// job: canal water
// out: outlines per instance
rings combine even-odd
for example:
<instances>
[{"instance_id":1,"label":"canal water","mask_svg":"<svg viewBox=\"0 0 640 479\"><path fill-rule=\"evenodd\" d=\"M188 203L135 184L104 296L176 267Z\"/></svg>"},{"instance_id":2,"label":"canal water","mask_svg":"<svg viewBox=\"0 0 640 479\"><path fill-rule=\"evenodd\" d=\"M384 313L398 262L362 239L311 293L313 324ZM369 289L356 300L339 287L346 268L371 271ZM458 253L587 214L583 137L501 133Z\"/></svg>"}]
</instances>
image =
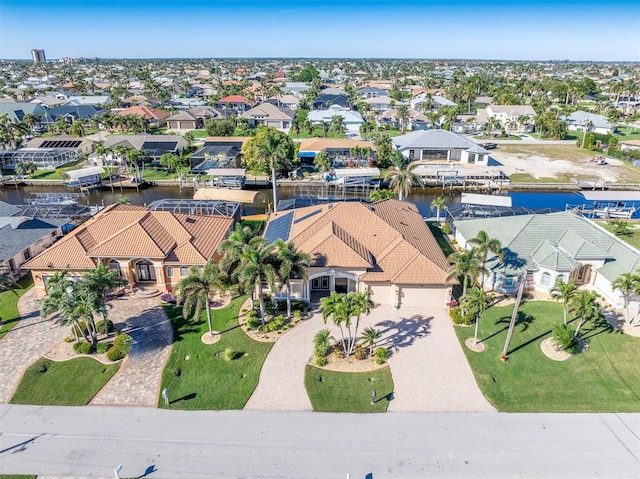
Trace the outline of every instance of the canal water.
<instances>
[{"instance_id":1,"label":"canal water","mask_svg":"<svg viewBox=\"0 0 640 479\"><path fill-rule=\"evenodd\" d=\"M193 195L193 188L165 187L156 186L145 190L126 190L122 193L116 189L113 193L109 191L98 191L90 193L80 199L79 203L94 205L110 205L125 196L134 204L144 205L160 199L191 199ZM566 204L579 204L588 203L579 193L567 192L510 192L505 195L512 197L512 206L517 207L524 207L535 210L549 208L555 210L565 210ZM66 192L73 191L63 186L25 186L17 188L8 188L0 189L0 200L8 203L17 205L24 204L24 199L29 193L46 192ZM433 213L430 206L434 198L442 193L436 190L425 190L415 189L407 199L414 203L423 216L428 217ZM251 214L262 213L269 207L272 200L272 191L269 189L260 190L253 205L245 207L245 214ZM460 192L451 194L445 193L444 197L449 207L459 204L461 199ZM290 187L280 187L278 191L279 199L288 199L293 198L294 190Z\"/></svg>"}]
</instances>

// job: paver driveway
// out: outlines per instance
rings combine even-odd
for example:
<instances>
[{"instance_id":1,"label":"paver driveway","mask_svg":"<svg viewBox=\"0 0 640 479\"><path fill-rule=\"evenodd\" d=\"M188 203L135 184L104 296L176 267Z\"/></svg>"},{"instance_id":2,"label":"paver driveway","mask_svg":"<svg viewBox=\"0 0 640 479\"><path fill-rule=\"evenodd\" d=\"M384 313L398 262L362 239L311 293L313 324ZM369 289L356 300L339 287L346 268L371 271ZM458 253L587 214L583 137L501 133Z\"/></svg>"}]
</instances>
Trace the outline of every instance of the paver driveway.
<instances>
[{"instance_id":1,"label":"paver driveway","mask_svg":"<svg viewBox=\"0 0 640 479\"><path fill-rule=\"evenodd\" d=\"M389 360L394 383L394 399L390 404L389 411L494 411L493 407L487 402L477 386L446 311L440 309L406 308L396 311L389 306L380 306L373 309L370 315L362 318L360 331L369 326L375 327L384 333L378 344L388 347L392 354ZM313 317L289 331L276 342L262 368L259 384L245 408L260 410L310 410L311 405L304 387L304 375L305 367L313 352L312 339L316 332L324 327L331 328L333 337L339 337L339 331L330 325L324 326L319 313L315 313Z\"/></svg>"}]
</instances>

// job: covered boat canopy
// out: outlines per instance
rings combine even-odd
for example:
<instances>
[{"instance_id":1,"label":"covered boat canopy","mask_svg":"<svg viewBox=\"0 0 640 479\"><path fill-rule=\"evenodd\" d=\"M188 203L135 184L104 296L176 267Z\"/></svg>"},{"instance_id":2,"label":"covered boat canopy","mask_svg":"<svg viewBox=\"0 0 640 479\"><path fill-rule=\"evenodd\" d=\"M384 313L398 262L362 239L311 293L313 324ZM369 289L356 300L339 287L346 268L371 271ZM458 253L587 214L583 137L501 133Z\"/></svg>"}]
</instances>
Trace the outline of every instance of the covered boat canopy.
<instances>
[{"instance_id":1,"label":"covered boat canopy","mask_svg":"<svg viewBox=\"0 0 640 479\"><path fill-rule=\"evenodd\" d=\"M99 166L93 166L95 167L90 167L74 170L65 171L64 176L65 176L72 180L76 180L82 178L90 176L101 175L105 172L104 168Z\"/></svg>"}]
</instances>

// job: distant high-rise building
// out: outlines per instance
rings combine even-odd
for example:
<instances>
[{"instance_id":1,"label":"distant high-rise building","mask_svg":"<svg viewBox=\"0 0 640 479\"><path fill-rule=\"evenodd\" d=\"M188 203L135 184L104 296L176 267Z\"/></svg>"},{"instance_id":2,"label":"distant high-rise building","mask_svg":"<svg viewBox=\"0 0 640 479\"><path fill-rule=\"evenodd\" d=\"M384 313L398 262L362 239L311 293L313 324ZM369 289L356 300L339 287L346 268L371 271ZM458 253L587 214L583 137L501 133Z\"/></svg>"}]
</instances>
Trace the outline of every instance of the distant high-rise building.
<instances>
[{"instance_id":1,"label":"distant high-rise building","mask_svg":"<svg viewBox=\"0 0 640 479\"><path fill-rule=\"evenodd\" d=\"M38 63L45 63L46 61L45 53L44 49L32 49L31 52L33 62Z\"/></svg>"}]
</instances>

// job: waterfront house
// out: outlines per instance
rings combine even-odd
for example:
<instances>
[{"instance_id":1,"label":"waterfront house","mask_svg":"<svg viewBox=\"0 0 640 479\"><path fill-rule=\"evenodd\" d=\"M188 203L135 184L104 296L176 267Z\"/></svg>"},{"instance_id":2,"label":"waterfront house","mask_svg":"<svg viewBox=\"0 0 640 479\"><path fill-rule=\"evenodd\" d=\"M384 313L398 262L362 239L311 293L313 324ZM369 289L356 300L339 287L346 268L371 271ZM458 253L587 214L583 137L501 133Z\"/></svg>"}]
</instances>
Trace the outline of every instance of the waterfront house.
<instances>
[{"instance_id":1,"label":"waterfront house","mask_svg":"<svg viewBox=\"0 0 640 479\"><path fill-rule=\"evenodd\" d=\"M240 168L242 161L242 149L250 137L210 137L205 140L204 145L190 156L190 172L195 173L206 172L207 170L225 168Z\"/></svg>"},{"instance_id":2,"label":"waterfront house","mask_svg":"<svg viewBox=\"0 0 640 479\"><path fill-rule=\"evenodd\" d=\"M202 208L194 207L191 213L158 210L151 207L115 204L107 207L54 244L24 264L23 268L31 270L37 295L42 296L46 295L45 284L47 279L57 272L68 271L70 275L79 275L101 263L115 271L132 285L154 287L161 291L175 285L188 275L190 267L201 266L214 259L219 245L229 235L239 210L235 208L230 216L197 214Z\"/></svg>"},{"instance_id":3,"label":"waterfront house","mask_svg":"<svg viewBox=\"0 0 640 479\"><path fill-rule=\"evenodd\" d=\"M595 290L614 307L624 307L624 300L621 292L613 289L611 283L623 273L635 272L640 266L640 253L592 221L568 211L556 213L454 221L455 239L462 248L468 247L468 241L482 230L501 242L505 258L501 262L496 255L490 255L486 264L489 273L485 277L485 286L495 291L505 293L516 293L521 281L525 281L527 288L547 293L552 292L559 280L567 281L571 280L578 285L586 285Z\"/></svg>"},{"instance_id":4,"label":"waterfront house","mask_svg":"<svg viewBox=\"0 0 640 479\"><path fill-rule=\"evenodd\" d=\"M370 149L374 155L375 147L373 143L360 140L336 138L309 138L301 140L298 155L302 163L312 164L316 155L322 151L326 152L334 165L341 166L350 161L355 161L351 153L352 149L356 147L363 149ZM369 158L364 160L368 163ZM359 166L369 166L366 164Z\"/></svg>"},{"instance_id":5,"label":"waterfront house","mask_svg":"<svg viewBox=\"0 0 640 479\"><path fill-rule=\"evenodd\" d=\"M24 215L21 207L13 205L0 201L0 274L8 276L12 279L17 280L29 271L23 269L22 265L62 237L63 226L67 223L69 219L59 218L42 218Z\"/></svg>"},{"instance_id":6,"label":"waterfront house","mask_svg":"<svg viewBox=\"0 0 640 479\"><path fill-rule=\"evenodd\" d=\"M180 135L156 135L141 134L137 135L111 135L107 137L104 143L105 147L111 148L113 152L106 155L102 161L96 156L89 159L100 162L106 160L108 165L110 161L120 162L117 152L118 146L130 147L145 152L148 159L152 162L157 163L162 155L166 153L174 154L179 156L188 146L187 141Z\"/></svg>"},{"instance_id":7,"label":"waterfront house","mask_svg":"<svg viewBox=\"0 0 640 479\"><path fill-rule=\"evenodd\" d=\"M37 137L28 141L21 147L14 150L8 150L0 151L0 166L2 169L13 170L18 162L22 162L26 163L33 162L38 169L55 169L67 163L75 161L84 156L89 154L93 149L94 142L92 140L68 136L69 135L57 135L52 137Z\"/></svg>"},{"instance_id":8,"label":"waterfront house","mask_svg":"<svg viewBox=\"0 0 640 479\"><path fill-rule=\"evenodd\" d=\"M433 129L422 131L414 131L401 136L393 137L392 141L397 150L410 160L425 161L439 161L444 162L457 161L468 164L488 165L489 152L476 143L461 135L450 131L439 129Z\"/></svg>"},{"instance_id":9,"label":"waterfront house","mask_svg":"<svg viewBox=\"0 0 640 479\"><path fill-rule=\"evenodd\" d=\"M317 301L319 297L328 295L333 291L340 293L369 291L374 303L390 305L396 308L445 306L450 296L450 287L446 280L450 265L414 204L393 199L389 199L371 204L355 202L339 202L281 211L271 215L263 235L269 243L279 239L293 242L297 249L311 255L312 261L306 281L296 278L290 280L293 298L303 301ZM276 298L284 299L283 292L276 292Z\"/></svg>"},{"instance_id":10,"label":"waterfront house","mask_svg":"<svg viewBox=\"0 0 640 479\"><path fill-rule=\"evenodd\" d=\"M364 122L364 120L360 113L337 105L331 105L328 109L318 110L313 110L309 112L308 117L309 121L316 126L321 124L322 122L331 123L333 116L342 116L344 124L347 131L355 132L359 133L359 128Z\"/></svg>"}]
</instances>

